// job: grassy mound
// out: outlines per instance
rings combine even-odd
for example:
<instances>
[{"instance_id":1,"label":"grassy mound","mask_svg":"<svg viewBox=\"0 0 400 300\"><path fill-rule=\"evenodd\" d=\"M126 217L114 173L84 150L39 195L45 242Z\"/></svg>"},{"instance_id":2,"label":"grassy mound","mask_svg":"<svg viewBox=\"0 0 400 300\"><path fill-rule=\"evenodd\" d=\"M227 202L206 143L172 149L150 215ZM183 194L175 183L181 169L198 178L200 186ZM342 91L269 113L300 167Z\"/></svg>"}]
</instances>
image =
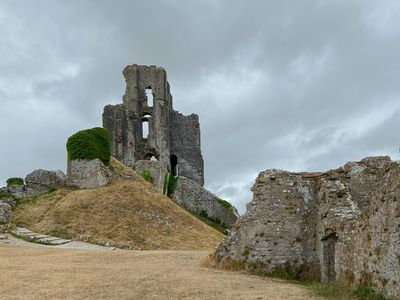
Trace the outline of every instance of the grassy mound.
<instances>
[{"instance_id":1,"label":"grassy mound","mask_svg":"<svg viewBox=\"0 0 400 300\"><path fill-rule=\"evenodd\" d=\"M91 242L102 241L115 245L126 246L143 249L160 249L189 250L214 248L223 238L222 234L191 215L168 198L155 190L152 185L145 181L142 177L112 158L110 168L126 175L130 175L132 179L119 179L102 188L86 190L75 190L61 189L49 194L43 194L35 198L28 198L18 205L13 214L12 225L23 225L34 231L74 239L86 239Z\"/></svg>"},{"instance_id":2,"label":"grassy mound","mask_svg":"<svg viewBox=\"0 0 400 300\"><path fill-rule=\"evenodd\" d=\"M95 128L80 131L69 137L66 145L68 154L68 158L71 160L78 159L87 159L89 160L97 158L104 162L108 166L110 159L110 146L107 129L97 127Z\"/></svg>"}]
</instances>

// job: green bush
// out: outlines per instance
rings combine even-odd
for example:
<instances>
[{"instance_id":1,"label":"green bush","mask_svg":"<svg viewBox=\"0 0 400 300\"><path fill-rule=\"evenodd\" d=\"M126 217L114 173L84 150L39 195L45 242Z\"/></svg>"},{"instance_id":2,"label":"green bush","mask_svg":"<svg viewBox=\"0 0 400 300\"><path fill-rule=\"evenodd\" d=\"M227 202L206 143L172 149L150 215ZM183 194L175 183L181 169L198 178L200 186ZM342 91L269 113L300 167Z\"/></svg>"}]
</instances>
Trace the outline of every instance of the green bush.
<instances>
[{"instance_id":1,"label":"green bush","mask_svg":"<svg viewBox=\"0 0 400 300\"><path fill-rule=\"evenodd\" d=\"M148 182L152 184L153 184L154 180L154 179L151 173L146 169L144 169L141 174L144 179Z\"/></svg>"},{"instance_id":2,"label":"green bush","mask_svg":"<svg viewBox=\"0 0 400 300\"><path fill-rule=\"evenodd\" d=\"M69 160L80 159L85 159L89 160L94 159L100 159L104 164L108 165L109 163L111 154L110 149L110 145L108 135L108 131L103 128L96 127L96 128L89 129L80 131L69 137L66 145L67 149L68 155Z\"/></svg>"},{"instance_id":3,"label":"green bush","mask_svg":"<svg viewBox=\"0 0 400 300\"><path fill-rule=\"evenodd\" d=\"M177 176L173 176L168 172L165 173L164 180L163 191L164 195L166 195L171 198L178 184L179 177Z\"/></svg>"},{"instance_id":4,"label":"green bush","mask_svg":"<svg viewBox=\"0 0 400 300\"><path fill-rule=\"evenodd\" d=\"M6 180L7 187L11 186L12 185L24 185L24 180L21 178L17 177L13 177Z\"/></svg>"},{"instance_id":5,"label":"green bush","mask_svg":"<svg viewBox=\"0 0 400 300\"><path fill-rule=\"evenodd\" d=\"M10 194L0 189L0 199L12 198L14 197Z\"/></svg>"},{"instance_id":6,"label":"green bush","mask_svg":"<svg viewBox=\"0 0 400 300\"><path fill-rule=\"evenodd\" d=\"M228 209L232 207L231 203L230 203L227 201L222 199L218 199L219 204L220 204L224 207Z\"/></svg>"}]
</instances>

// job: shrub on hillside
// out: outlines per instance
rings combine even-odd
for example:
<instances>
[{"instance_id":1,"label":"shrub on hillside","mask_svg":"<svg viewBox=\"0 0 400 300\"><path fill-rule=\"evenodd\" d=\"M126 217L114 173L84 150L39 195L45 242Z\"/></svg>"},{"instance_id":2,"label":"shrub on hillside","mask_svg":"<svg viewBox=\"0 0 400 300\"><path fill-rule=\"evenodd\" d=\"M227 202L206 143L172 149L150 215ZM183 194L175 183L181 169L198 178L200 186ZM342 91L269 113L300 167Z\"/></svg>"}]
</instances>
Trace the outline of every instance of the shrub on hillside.
<instances>
[{"instance_id":1,"label":"shrub on hillside","mask_svg":"<svg viewBox=\"0 0 400 300\"><path fill-rule=\"evenodd\" d=\"M21 178L17 177L13 177L6 180L7 187L11 186L12 185L24 185L24 180Z\"/></svg>"},{"instance_id":2,"label":"shrub on hillside","mask_svg":"<svg viewBox=\"0 0 400 300\"><path fill-rule=\"evenodd\" d=\"M111 157L109 138L107 129L97 127L95 128L80 131L69 137L66 145L67 149L68 155L69 160L80 159L85 159L89 160L96 159L100 159L104 164L108 165Z\"/></svg>"}]
</instances>

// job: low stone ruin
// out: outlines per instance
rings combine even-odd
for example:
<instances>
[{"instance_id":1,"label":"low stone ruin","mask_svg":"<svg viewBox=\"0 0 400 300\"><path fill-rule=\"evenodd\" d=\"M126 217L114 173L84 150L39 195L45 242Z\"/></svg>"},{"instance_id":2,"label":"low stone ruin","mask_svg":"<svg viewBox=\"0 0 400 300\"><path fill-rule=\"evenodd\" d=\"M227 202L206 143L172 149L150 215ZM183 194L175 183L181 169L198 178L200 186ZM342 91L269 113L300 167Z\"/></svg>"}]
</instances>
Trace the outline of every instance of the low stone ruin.
<instances>
[{"instance_id":1,"label":"low stone ruin","mask_svg":"<svg viewBox=\"0 0 400 300\"><path fill-rule=\"evenodd\" d=\"M108 167L104 165L102 161L99 159L86 160L82 159L77 159L73 160L68 160L67 173L67 185L83 189L90 188L94 188L106 185L111 179L111 172Z\"/></svg>"},{"instance_id":2,"label":"low stone ruin","mask_svg":"<svg viewBox=\"0 0 400 300\"><path fill-rule=\"evenodd\" d=\"M215 258L220 262L234 261L243 264L244 268L267 273L282 269L297 273L301 277L311 279L319 279L325 282L338 281L353 287L361 285L374 287L389 297L400 298L400 164L387 157L371 157L358 162L350 162L341 168L323 173L294 173L278 170L268 170L260 173L253 188L253 199L247 206L247 211L237 222L230 233L216 251Z\"/></svg>"},{"instance_id":3,"label":"low stone ruin","mask_svg":"<svg viewBox=\"0 0 400 300\"><path fill-rule=\"evenodd\" d=\"M53 188L59 188L65 186L66 182L66 176L61 170L51 171L39 169L32 172L25 177L25 184L21 185L9 185L11 186L0 188L4 191L10 194L15 198L20 198L30 196L34 196L41 193L45 192ZM14 201L13 199L9 201Z\"/></svg>"}]
</instances>

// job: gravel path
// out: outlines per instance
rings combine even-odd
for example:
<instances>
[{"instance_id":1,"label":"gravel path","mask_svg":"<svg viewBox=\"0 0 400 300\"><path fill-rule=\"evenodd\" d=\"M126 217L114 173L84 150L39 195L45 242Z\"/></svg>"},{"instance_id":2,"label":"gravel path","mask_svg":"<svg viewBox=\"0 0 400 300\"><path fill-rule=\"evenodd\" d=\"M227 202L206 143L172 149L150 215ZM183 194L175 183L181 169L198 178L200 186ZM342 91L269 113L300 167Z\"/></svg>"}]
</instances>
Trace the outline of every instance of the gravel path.
<instances>
[{"instance_id":1,"label":"gravel path","mask_svg":"<svg viewBox=\"0 0 400 300\"><path fill-rule=\"evenodd\" d=\"M93 250L112 250L116 249L112 247L107 247L99 245L84 242L76 241L71 241L67 243L58 245L48 245L37 243L29 242L22 239L16 237L10 234L6 234L6 239L0 239L0 246L16 246L34 248L47 248L70 249Z\"/></svg>"}]
</instances>

